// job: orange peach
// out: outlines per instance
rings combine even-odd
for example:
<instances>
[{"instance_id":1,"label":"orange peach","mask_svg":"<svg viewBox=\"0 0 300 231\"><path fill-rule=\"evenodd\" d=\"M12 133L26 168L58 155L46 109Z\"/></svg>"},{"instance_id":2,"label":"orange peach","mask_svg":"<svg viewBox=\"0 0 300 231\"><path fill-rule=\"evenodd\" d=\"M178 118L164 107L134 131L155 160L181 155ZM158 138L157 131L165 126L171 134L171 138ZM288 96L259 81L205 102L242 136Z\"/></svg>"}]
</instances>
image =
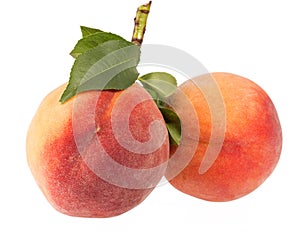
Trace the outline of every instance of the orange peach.
<instances>
[{"instance_id":1,"label":"orange peach","mask_svg":"<svg viewBox=\"0 0 300 231\"><path fill-rule=\"evenodd\" d=\"M169 147L168 134L161 114L149 94L139 85L135 84L124 91L93 91L81 93L63 104L59 103L59 99L66 85L61 86L49 94L41 103L30 125L27 137L27 158L29 166L38 185L51 205L59 211L70 216L89 217L112 217L123 213L135 207L145 199L161 179L165 171L169 154Z\"/></svg>"},{"instance_id":2,"label":"orange peach","mask_svg":"<svg viewBox=\"0 0 300 231\"><path fill-rule=\"evenodd\" d=\"M253 191L269 177L277 164L280 156L282 143L282 131L276 110L271 100L263 89L253 82L243 77L228 73L214 73L194 78L185 82L179 87L179 91L184 94L194 108L199 121L193 125L200 127L199 138L195 138L195 131L184 131L182 139L182 143L176 148L172 146L170 163L173 155L182 156L191 156L191 160L180 173L174 175L176 163L169 166L166 172L166 177L175 188L185 193L195 197L211 201L227 201L239 198ZM190 116L182 106L185 102L179 94L174 94L169 103L174 107L183 123L188 123ZM194 145L194 149L189 148Z\"/></svg>"}]
</instances>

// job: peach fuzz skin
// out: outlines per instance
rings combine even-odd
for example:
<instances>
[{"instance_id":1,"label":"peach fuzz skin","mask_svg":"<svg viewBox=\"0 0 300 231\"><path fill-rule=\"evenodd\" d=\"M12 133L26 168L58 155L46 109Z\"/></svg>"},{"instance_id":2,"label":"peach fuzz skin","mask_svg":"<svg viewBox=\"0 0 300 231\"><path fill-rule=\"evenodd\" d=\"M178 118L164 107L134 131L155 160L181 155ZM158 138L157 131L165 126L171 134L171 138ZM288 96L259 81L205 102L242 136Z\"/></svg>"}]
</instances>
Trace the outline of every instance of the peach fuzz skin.
<instances>
[{"instance_id":1,"label":"peach fuzz skin","mask_svg":"<svg viewBox=\"0 0 300 231\"><path fill-rule=\"evenodd\" d=\"M157 148L152 152L144 155L135 153L119 144L112 127L111 116L115 103L120 99L119 106L126 108L130 100L142 96L148 99L136 105L130 113L129 124L130 132L134 139L142 143L152 139L149 129L150 123L157 121L164 123L162 116L152 99L144 89L136 84L123 91L102 91L99 97L99 92L92 91L79 94L63 104L58 101L66 85L62 85L44 98L35 115L28 130L26 147L28 164L38 185L47 199L54 208L62 213L72 216L83 217L111 217L119 215L133 208L139 204L147 197L164 174L169 155L169 144L167 131L165 126L161 127L161 133L165 138L161 146ZM133 187L127 188L104 179L93 171L85 161L82 155L86 155L87 160L94 164L94 168L102 168L115 179L119 179L121 175L111 169L109 164L102 158L104 152L108 154L114 162L124 167L136 170L155 169L146 180L143 175L134 175L121 171L122 176L126 183L136 179L138 183L143 182L143 187ZM80 153L74 134L74 115L76 118L77 138L86 144ZM75 99L81 103L74 112ZM117 126L123 126L124 121L116 121ZM97 143L101 143L103 150L99 150ZM120 98L125 93L127 101ZM89 102L93 101L97 102L96 105ZM96 116L90 116L94 111Z\"/></svg>"},{"instance_id":2,"label":"peach fuzz skin","mask_svg":"<svg viewBox=\"0 0 300 231\"><path fill-rule=\"evenodd\" d=\"M216 134L225 136L223 144L215 143L211 143L211 145L220 145L221 149L216 159L207 171L200 173L199 169L208 146L210 140L212 129L211 111L203 93L192 81L196 82L203 86L207 85L205 77L201 76L185 82L179 88L187 97L193 105L197 114L200 130L199 140L193 140L192 137L182 136L182 143L190 143L197 142L196 150L191 154L187 148L183 147L177 150L174 146L171 149L171 159L173 153L180 155L192 155L192 159L187 165L177 176L170 178L172 169L168 168L166 172L166 177L175 188L185 193L198 198L210 201L228 201L236 199L246 195L253 191L265 181L270 175L279 161L282 143L282 132L278 116L275 108L272 102L266 93L258 85L243 77L228 73L212 73L211 75L218 87L224 102L225 114L225 135L218 128L214 131ZM180 111L181 105L180 99L175 94L171 100L179 115L181 120L189 120L189 115L184 111Z\"/></svg>"}]
</instances>

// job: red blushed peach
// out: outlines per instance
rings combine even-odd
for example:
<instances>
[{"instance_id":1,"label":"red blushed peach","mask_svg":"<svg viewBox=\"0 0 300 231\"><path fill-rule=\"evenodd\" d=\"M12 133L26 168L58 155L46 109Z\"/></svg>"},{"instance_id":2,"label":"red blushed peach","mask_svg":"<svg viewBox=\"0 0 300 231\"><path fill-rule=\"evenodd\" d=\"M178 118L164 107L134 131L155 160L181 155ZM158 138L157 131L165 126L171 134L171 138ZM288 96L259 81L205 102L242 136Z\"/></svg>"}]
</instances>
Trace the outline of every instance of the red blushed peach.
<instances>
[{"instance_id":1,"label":"red blushed peach","mask_svg":"<svg viewBox=\"0 0 300 231\"><path fill-rule=\"evenodd\" d=\"M169 147L168 134L161 114L148 93L140 85L135 84L124 91L92 91L79 94L63 104L59 103L59 99L66 85L61 86L52 92L43 100L34 117L28 131L27 140L27 157L29 166L35 179L45 196L54 208L67 215L83 217L112 217L123 213L135 207L145 199L164 175L169 154Z\"/></svg>"},{"instance_id":2,"label":"red blushed peach","mask_svg":"<svg viewBox=\"0 0 300 231\"><path fill-rule=\"evenodd\" d=\"M174 187L183 192L195 197L211 201L227 201L239 198L253 191L268 178L276 166L280 156L282 143L282 134L280 124L276 110L270 98L258 85L247 79L233 74L225 73L214 73L210 75L197 77L182 84L179 88L192 104L197 114L200 129L199 134L199 139L193 139L193 132L185 131L182 138L182 143L178 148L172 147L171 152L179 156L192 156L191 160L181 172L175 176L173 166L169 166L166 172L166 177ZM183 99L176 94L169 100L183 122L189 121L189 114L182 110ZM187 149L193 144L197 144L194 150Z\"/></svg>"}]
</instances>

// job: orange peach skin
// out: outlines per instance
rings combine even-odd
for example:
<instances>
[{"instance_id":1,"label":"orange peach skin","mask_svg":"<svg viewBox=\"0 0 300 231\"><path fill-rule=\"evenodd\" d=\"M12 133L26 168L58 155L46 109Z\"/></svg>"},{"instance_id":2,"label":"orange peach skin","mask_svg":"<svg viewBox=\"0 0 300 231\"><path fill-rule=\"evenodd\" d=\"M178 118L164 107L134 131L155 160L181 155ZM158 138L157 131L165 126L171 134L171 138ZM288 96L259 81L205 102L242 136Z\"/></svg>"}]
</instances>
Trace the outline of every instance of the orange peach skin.
<instances>
[{"instance_id":1,"label":"orange peach skin","mask_svg":"<svg viewBox=\"0 0 300 231\"><path fill-rule=\"evenodd\" d=\"M120 145L114 136L111 120L111 115L115 102L119 99L121 94L126 93L129 100L142 95L149 99L137 105L130 114L129 127L133 137L140 142L145 142L150 139L149 124L155 120L163 123L163 118L150 96L143 88L135 84L124 91L103 91L100 96L96 91L82 93L63 104L59 103L59 99L66 85L61 86L52 92L43 100L34 117L29 128L27 138L27 158L29 166L36 181L47 199L54 208L63 213L71 216L86 217L110 217L119 215L135 207L147 197L164 174L169 154L169 144L167 131L164 125L161 131L165 139L161 146L151 153L144 155L134 153ZM78 149L74 136L73 116L77 116L76 121L76 127L81 129L78 139L90 139L82 152L91 158L95 158L94 167L103 168L116 179L120 176L102 159L103 151L98 150L96 143L100 142L106 153L117 163L131 169L155 169L148 180L142 176L123 173L122 179L143 181L144 188L128 188L114 184L98 175L87 165ZM74 111L74 99L80 99L82 104ZM128 102L123 100L119 105L127 106ZM97 106L91 104L96 97ZM95 118L89 116L95 111ZM121 118L118 125L123 126Z\"/></svg>"},{"instance_id":2,"label":"orange peach skin","mask_svg":"<svg viewBox=\"0 0 300 231\"><path fill-rule=\"evenodd\" d=\"M197 113L200 130L200 137L199 141L192 140L192 137L182 137L182 143L197 142L198 144L192 159L184 169L176 176L170 179L172 169L168 168L166 173L166 177L175 188L185 193L198 198L213 201L230 201L241 197L251 192L263 183L272 172L277 164L280 156L282 143L282 133L280 124L276 110L268 95L257 85L248 79L229 73L212 73L211 75L214 79L222 96L225 108L225 134L223 144L213 143L211 145L221 145L221 150L210 168L205 173L200 173L199 169L208 146L212 130L210 104L209 106L203 93L193 82L197 82L201 87L206 85L206 77L201 76L185 82L179 88L187 97L192 103ZM171 99L172 105L177 109L181 120L190 120L184 111L180 111L181 105L180 99L175 96ZM177 155L191 155L184 146ZM221 131L215 130L216 134L224 135ZM172 147L171 153L175 152L176 148Z\"/></svg>"}]
</instances>

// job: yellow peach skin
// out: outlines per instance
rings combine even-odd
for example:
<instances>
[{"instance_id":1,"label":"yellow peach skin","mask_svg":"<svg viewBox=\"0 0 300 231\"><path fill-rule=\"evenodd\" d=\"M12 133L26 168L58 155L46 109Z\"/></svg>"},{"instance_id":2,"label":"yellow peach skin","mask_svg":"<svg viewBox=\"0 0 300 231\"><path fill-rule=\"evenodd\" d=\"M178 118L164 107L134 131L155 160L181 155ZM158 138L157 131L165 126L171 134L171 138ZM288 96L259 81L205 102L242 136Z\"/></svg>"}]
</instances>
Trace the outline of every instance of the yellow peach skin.
<instances>
[{"instance_id":1,"label":"yellow peach skin","mask_svg":"<svg viewBox=\"0 0 300 231\"><path fill-rule=\"evenodd\" d=\"M92 91L79 94L63 104L58 101L66 85L62 85L45 97L38 109L29 128L27 138L27 158L29 166L36 181L47 199L54 208L63 213L71 216L88 217L112 217L123 213L133 208L145 199L164 175L169 154L169 144L167 131L161 114L148 93L140 85L135 84L124 91ZM129 135L125 132L129 132L134 140L122 136L122 134ZM135 149L140 145L140 151ZM136 105L129 105L134 101ZM123 116L122 112L129 115ZM155 121L156 127L152 126ZM137 102L140 97L141 101ZM160 139L159 143L156 139Z\"/></svg>"},{"instance_id":2,"label":"yellow peach skin","mask_svg":"<svg viewBox=\"0 0 300 231\"><path fill-rule=\"evenodd\" d=\"M280 156L282 143L282 132L278 116L275 108L271 100L265 92L255 83L243 77L228 73L213 73L209 76L200 76L187 81L180 86L179 90L185 94L196 110L200 129L200 136L199 140L195 140L191 137L187 136L182 136L182 143L196 143L197 147L194 153L189 153L188 149L178 147L177 152L175 147L172 147L171 153L176 152L176 155L193 155L192 159L182 171L175 177L171 174L174 170L170 166L166 172L166 177L174 187L183 192L195 197L211 201L227 201L239 198L251 192L261 185L272 172L277 164ZM206 87L209 93L210 87L208 83L209 78L214 80L218 88L221 95L224 107L224 130L222 126L216 126L212 132L212 124L211 107L220 99L213 100L208 103L204 94L199 86ZM209 144L213 147L220 146L220 152L214 153L217 157L209 168L205 172L199 170L207 150ZM180 110L182 102L180 98L175 94L171 100L172 106L178 111L181 121L188 121L189 119L185 112ZM210 140L213 131L219 137L221 143L218 142L218 137ZM190 134L187 130L185 134Z\"/></svg>"}]
</instances>

